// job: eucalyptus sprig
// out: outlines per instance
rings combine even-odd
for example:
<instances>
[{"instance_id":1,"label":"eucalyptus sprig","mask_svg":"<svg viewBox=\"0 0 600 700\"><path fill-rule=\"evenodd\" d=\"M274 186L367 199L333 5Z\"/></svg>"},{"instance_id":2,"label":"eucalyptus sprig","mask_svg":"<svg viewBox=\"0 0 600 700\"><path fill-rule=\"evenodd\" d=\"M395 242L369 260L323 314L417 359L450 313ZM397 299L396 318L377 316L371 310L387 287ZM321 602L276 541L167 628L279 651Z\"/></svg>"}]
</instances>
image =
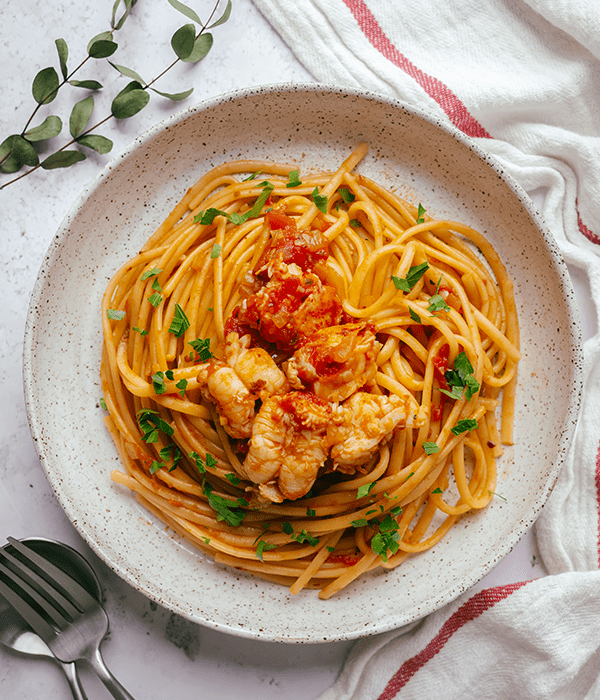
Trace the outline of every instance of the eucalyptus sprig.
<instances>
[{"instance_id":1,"label":"eucalyptus sprig","mask_svg":"<svg viewBox=\"0 0 600 700\"><path fill-rule=\"evenodd\" d=\"M112 9L110 29L95 36L88 42L86 57L70 72L68 66L69 52L67 42L62 38L55 41L62 80L54 67L48 67L39 71L33 80L32 93L36 105L21 132L7 137L0 145L0 172L10 174L28 168L24 173L0 185L2 189L40 168L47 170L68 167L86 159L86 154L75 146L91 149L102 155L111 151L114 142L95 131L111 119L127 119L140 112L149 103L151 91L173 101L183 101L193 92L193 88L177 93L164 92L152 86L179 62L196 63L207 55L213 44L213 37L209 30L226 22L231 14L231 0L227 0L225 9L218 19L213 21L221 0L216 0L208 21L203 23L195 11L178 0L168 0L169 4L192 21L179 28L171 38L171 46L176 56L175 60L150 81L146 82L136 70L108 61L111 66L130 81L112 100L110 113L93 126L88 126L95 106L93 93L104 86L95 79L75 80L74 76L92 59L108 59L118 48L114 35L124 24L138 0L115 0ZM50 114L39 125L31 126L40 109L54 101L62 88L67 85L79 89L85 89L92 92L73 106L69 118L70 141L41 161L34 144L56 137L62 132L63 122L57 114Z\"/></svg>"}]
</instances>

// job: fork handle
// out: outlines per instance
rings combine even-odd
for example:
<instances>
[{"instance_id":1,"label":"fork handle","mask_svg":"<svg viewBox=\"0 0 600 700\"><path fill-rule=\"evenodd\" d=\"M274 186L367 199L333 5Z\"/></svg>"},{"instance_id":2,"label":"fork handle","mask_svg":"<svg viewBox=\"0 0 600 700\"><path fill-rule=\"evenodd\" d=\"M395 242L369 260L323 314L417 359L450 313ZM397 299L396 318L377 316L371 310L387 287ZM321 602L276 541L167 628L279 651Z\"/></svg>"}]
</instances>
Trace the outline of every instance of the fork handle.
<instances>
[{"instance_id":1,"label":"fork handle","mask_svg":"<svg viewBox=\"0 0 600 700\"><path fill-rule=\"evenodd\" d=\"M97 649L87 657L92 666L99 678L111 694L115 700L135 700L129 693L119 682L113 675L106 666L104 662L99 649Z\"/></svg>"},{"instance_id":2,"label":"fork handle","mask_svg":"<svg viewBox=\"0 0 600 700\"><path fill-rule=\"evenodd\" d=\"M60 662L72 692L74 700L87 700L87 697L82 687L75 663L66 663Z\"/></svg>"}]
</instances>

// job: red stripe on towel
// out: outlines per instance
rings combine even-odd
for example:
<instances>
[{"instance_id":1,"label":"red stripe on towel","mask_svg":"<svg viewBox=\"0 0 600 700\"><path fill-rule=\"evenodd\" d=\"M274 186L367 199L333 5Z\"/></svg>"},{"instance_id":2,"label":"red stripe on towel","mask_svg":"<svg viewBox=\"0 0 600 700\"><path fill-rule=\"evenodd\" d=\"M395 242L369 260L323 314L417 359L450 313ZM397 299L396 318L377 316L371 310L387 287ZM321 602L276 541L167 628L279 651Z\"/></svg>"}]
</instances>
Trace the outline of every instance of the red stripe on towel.
<instances>
[{"instance_id":1,"label":"red stripe on towel","mask_svg":"<svg viewBox=\"0 0 600 700\"><path fill-rule=\"evenodd\" d=\"M583 222L578 211L578 227L580 232L594 244L600 244L600 237L587 228Z\"/></svg>"},{"instance_id":2,"label":"red stripe on towel","mask_svg":"<svg viewBox=\"0 0 600 700\"><path fill-rule=\"evenodd\" d=\"M469 136L491 138L490 134L486 131L468 111L466 107L458 97L444 84L436 78L425 73L419 69L401 53L385 34L372 13L362 0L344 0L367 39L383 56L414 79L441 107L455 126Z\"/></svg>"},{"instance_id":3,"label":"red stripe on towel","mask_svg":"<svg viewBox=\"0 0 600 700\"><path fill-rule=\"evenodd\" d=\"M518 582L483 590L477 593L463 604L444 624L438 633L427 645L423 650L403 663L390 680L377 700L392 700L397 694L420 669L442 649L452 636L456 632L468 622L474 620L484 612L509 596L528 582Z\"/></svg>"}]
</instances>

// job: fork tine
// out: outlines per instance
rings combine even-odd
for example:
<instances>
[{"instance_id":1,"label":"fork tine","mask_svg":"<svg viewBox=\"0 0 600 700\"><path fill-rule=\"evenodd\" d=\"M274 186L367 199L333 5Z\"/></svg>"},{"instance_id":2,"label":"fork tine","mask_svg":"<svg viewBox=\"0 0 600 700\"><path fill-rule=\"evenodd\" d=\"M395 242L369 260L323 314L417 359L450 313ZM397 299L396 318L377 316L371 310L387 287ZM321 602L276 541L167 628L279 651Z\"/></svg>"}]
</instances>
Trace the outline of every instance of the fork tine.
<instances>
[{"instance_id":1,"label":"fork tine","mask_svg":"<svg viewBox=\"0 0 600 700\"><path fill-rule=\"evenodd\" d=\"M57 602L47 598L43 591L38 589L25 573L21 576L0 561L0 575L12 580L14 584L40 608L42 612L48 616L56 626L60 628L64 626L65 622L65 617L57 606ZM19 594L18 590L11 586L15 593Z\"/></svg>"},{"instance_id":2,"label":"fork tine","mask_svg":"<svg viewBox=\"0 0 600 700\"><path fill-rule=\"evenodd\" d=\"M72 621L78 616L80 611L65 597L59 589L54 588L43 578L18 559L4 549L0 549L0 555L12 564L12 568L0 562L0 572L3 573L24 590L47 615L60 627L64 626L66 613L68 621Z\"/></svg>"},{"instance_id":3,"label":"fork tine","mask_svg":"<svg viewBox=\"0 0 600 700\"><path fill-rule=\"evenodd\" d=\"M94 608L99 605L98 601L82 586L74 579L61 569L50 562L35 552L25 544L12 537L8 537L7 540L19 553L24 559L33 564L41 576L51 585L56 588L81 611L90 608ZM1 547L0 549L0 554L4 553Z\"/></svg>"},{"instance_id":4,"label":"fork tine","mask_svg":"<svg viewBox=\"0 0 600 700\"><path fill-rule=\"evenodd\" d=\"M56 630L41 616L17 593L0 578L0 593L15 610L43 640L48 645L56 636Z\"/></svg>"}]
</instances>

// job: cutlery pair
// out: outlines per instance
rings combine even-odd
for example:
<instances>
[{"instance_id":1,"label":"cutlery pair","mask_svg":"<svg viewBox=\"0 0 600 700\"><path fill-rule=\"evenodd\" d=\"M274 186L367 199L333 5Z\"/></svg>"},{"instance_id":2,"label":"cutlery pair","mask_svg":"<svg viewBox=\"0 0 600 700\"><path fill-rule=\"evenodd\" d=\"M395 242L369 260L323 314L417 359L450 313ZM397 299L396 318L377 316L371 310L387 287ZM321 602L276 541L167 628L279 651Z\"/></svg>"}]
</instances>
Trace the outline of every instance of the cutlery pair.
<instances>
[{"instance_id":1,"label":"cutlery pair","mask_svg":"<svg viewBox=\"0 0 600 700\"><path fill-rule=\"evenodd\" d=\"M108 631L108 618L100 603L82 586L61 569L18 540L9 536L8 540L14 553L0 547L0 593L6 600L44 642L61 663L74 671L73 663L82 659L88 661L104 685L116 700L135 700L117 680L105 665L100 650L100 645ZM75 696L84 700L85 696L76 676L69 679Z\"/></svg>"}]
</instances>

